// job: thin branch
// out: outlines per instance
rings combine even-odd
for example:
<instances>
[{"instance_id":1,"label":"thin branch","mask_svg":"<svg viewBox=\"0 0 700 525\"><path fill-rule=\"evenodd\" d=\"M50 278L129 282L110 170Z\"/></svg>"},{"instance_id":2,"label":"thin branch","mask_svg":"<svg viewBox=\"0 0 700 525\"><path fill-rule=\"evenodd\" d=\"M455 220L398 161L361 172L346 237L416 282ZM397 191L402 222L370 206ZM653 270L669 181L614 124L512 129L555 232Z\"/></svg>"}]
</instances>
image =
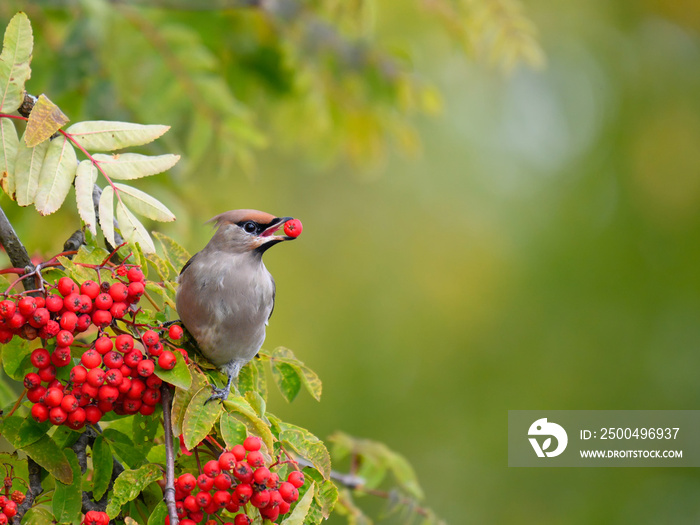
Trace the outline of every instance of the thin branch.
<instances>
[{"instance_id":1,"label":"thin branch","mask_svg":"<svg viewBox=\"0 0 700 525\"><path fill-rule=\"evenodd\" d=\"M1 207L0 209L0 242L9 256L12 266L16 268L24 268L29 267L34 268L27 250L19 239L12 225Z\"/></svg>"},{"instance_id":2,"label":"thin branch","mask_svg":"<svg viewBox=\"0 0 700 525\"><path fill-rule=\"evenodd\" d=\"M173 442L173 433L171 417L172 405L172 393L168 385L165 382L161 387L161 396L163 411L163 417L166 457L166 485L164 491L164 497L168 510L171 525L179 525L179 520L175 501L174 470L175 452Z\"/></svg>"},{"instance_id":3,"label":"thin branch","mask_svg":"<svg viewBox=\"0 0 700 525\"><path fill-rule=\"evenodd\" d=\"M22 504L18 506L17 513L13 519L13 525L19 525L26 512L31 508L35 500L43 491L41 483L41 467L27 455L28 471L28 476L29 486L25 500Z\"/></svg>"}]
</instances>

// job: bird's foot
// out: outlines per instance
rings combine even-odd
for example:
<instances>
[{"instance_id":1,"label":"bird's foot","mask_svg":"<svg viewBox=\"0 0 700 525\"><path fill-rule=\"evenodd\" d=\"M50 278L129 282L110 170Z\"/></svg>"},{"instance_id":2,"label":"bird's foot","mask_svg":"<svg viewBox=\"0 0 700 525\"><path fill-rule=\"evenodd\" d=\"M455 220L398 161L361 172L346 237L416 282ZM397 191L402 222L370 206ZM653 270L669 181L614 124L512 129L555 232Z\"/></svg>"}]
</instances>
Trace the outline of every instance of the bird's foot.
<instances>
[{"instance_id":1,"label":"bird's foot","mask_svg":"<svg viewBox=\"0 0 700 525\"><path fill-rule=\"evenodd\" d=\"M213 387L213 392L211 396L205 401L205 405L212 401L216 400L225 401L228 397L230 393L230 388L221 388Z\"/></svg>"}]
</instances>

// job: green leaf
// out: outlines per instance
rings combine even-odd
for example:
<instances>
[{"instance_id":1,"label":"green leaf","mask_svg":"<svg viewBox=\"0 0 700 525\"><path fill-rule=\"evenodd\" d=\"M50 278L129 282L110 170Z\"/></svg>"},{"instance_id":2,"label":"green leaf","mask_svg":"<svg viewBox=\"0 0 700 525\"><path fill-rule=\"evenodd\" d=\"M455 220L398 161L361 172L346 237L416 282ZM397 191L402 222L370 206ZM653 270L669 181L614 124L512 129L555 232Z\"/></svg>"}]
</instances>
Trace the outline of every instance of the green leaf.
<instances>
[{"instance_id":1,"label":"green leaf","mask_svg":"<svg viewBox=\"0 0 700 525\"><path fill-rule=\"evenodd\" d=\"M174 268L172 266L169 261L167 261L157 254L153 253L146 257L147 261L154 267L158 275L161 280L168 280L172 274L175 274ZM156 285L161 291L157 292L161 295L163 295L164 291L163 287ZM147 288L149 282L151 282L147 280Z\"/></svg>"},{"instance_id":2,"label":"green leaf","mask_svg":"<svg viewBox=\"0 0 700 525\"><path fill-rule=\"evenodd\" d=\"M178 352L174 352L176 359L176 364L174 368L170 370L166 370L156 367L155 374L163 381L182 389L189 389L192 385L192 376L183 356Z\"/></svg>"},{"instance_id":3,"label":"green leaf","mask_svg":"<svg viewBox=\"0 0 700 525\"><path fill-rule=\"evenodd\" d=\"M136 470L126 470L119 475L115 481L114 485L106 512L111 519L115 518L119 513L124 504L135 499L145 488L149 484L162 478L162 472L159 466L154 464L148 464Z\"/></svg>"},{"instance_id":4,"label":"green leaf","mask_svg":"<svg viewBox=\"0 0 700 525\"><path fill-rule=\"evenodd\" d=\"M284 398L289 402L293 401L301 389L301 379L295 368L290 364L274 359L271 362L273 378Z\"/></svg>"},{"instance_id":5,"label":"green leaf","mask_svg":"<svg viewBox=\"0 0 700 525\"><path fill-rule=\"evenodd\" d=\"M55 521L53 514L47 509L43 507L31 507L26 513L22 521L22 525L53 525Z\"/></svg>"},{"instance_id":6,"label":"green leaf","mask_svg":"<svg viewBox=\"0 0 700 525\"><path fill-rule=\"evenodd\" d=\"M105 238L109 245L116 248L117 244L115 240L114 222L113 201L114 192L111 186L106 186L102 191L99 201L99 222Z\"/></svg>"},{"instance_id":7,"label":"green leaf","mask_svg":"<svg viewBox=\"0 0 700 525\"><path fill-rule=\"evenodd\" d=\"M83 121L70 126L66 131L88 151L109 151L147 144L158 138L168 131L171 127L163 125L145 125L125 122L111 121Z\"/></svg>"},{"instance_id":8,"label":"green leaf","mask_svg":"<svg viewBox=\"0 0 700 525\"><path fill-rule=\"evenodd\" d=\"M149 517L147 525L162 525L168 515L168 511L166 503L162 501L158 503Z\"/></svg>"},{"instance_id":9,"label":"green leaf","mask_svg":"<svg viewBox=\"0 0 700 525\"><path fill-rule=\"evenodd\" d=\"M299 501L289 516L281 522L281 525L304 525L305 521L304 521L309 511L314 494L314 482L311 482L310 486L306 493Z\"/></svg>"},{"instance_id":10,"label":"green leaf","mask_svg":"<svg viewBox=\"0 0 700 525\"><path fill-rule=\"evenodd\" d=\"M98 436L95 441L92 447L93 475L93 495L95 500L100 500L107 490L112 475L113 467L113 458L111 449L109 444L102 436Z\"/></svg>"},{"instance_id":11,"label":"green leaf","mask_svg":"<svg viewBox=\"0 0 700 525\"><path fill-rule=\"evenodd\" d=\"M93 155L94 160L98 161L101 168L106 172L107 176L114 180L132 180L161 173L173 167L181 158L177 155L169 154L154 156L149 156L132 153L125 153L112 155L98 154Z\"/></svg>"},{"instance_id":12,"label":"green leaf","mask_svg":"<svg viewBox=\"0 0 700 525\"><path fill-rule=\"evenodd\" d=\"M78 213L88 229L95 235L97 235L97 231L96 227L97 223L95 208L93 200L93 190L98 174L97 170L90 160L82 160L78 166L75 181L75 190Z\"/></svg>"},{"instance_id":13,"label":"green leaf","mask_svg":"<svg viewBox=\"0 0 700 525\"><path fill-rule=\"evenodd\" d=\"M171 238L159 232L153 232L154 237L160 242L165 256L172 264L178 273L181 269L191 257L191 256L187 250Z\"/></svg>"},{"instance_id":14,"label":"green leaf","mask_svg":"<svg viewBox=\"0 0 700 525\"><path fill-rule=\"evenodd\" d=\"M0 118L0 185L7 195L14 200L16 191L16 159L19 146L19 141L16 128L9 118Z\"/></svg>"},{"instance_id":15,"label":"green leaf","mask_svg":"<svg viewBox=\"0 0 700 525\"><path fill-rule=\"evenodd\" d=\"M49 142L45 141L32 148L27 147L24 138L19 143L18 151L15 166L16 194L17 203L21 206L28 206L33 204L37 192L40 173L49 144Z\"/></svg>"},{"instance_id":16,"label":"green leaf","mask_svg":"<svg viewBox=\"0 0 700 525\"><path fill-rule=\"evenodd\" d=\"M139 243L145 253L151 253L155 252L155 247L146 229L130 210L126 206L121 200L117 200L116 210L117 219L122 236L128 241L133 244Z\"/></svg>"},{"instance_id":17,"label":"green leaf","mask_svg":"<svg viewBox=\"0 0 700 525\"><path fill-rule=\"evenodd\" d=\"M50 100L42 93L36 101L30 113L24 135L24 141L27 147L32 148L48 139L53 135L64 125L69 121L68 117L63 113L57 105Z\"/></svg>"},{"instance_id":18,"label":"green leaf","mask_svg":"<svg viewBox=\"0 0 700 525\"><path fill-rule=\"evenodd\" d=\"M14 446L21 449L37 441L49 431L53 426L50 422L38 423L31 417L27 417L22 423L18 431L17 437L13 441Z\"/></svg>"},{"instance_id":19,"label":"green leaf","mask_svg":"<svg viewBox=\"0 0 700 525\"><path fill-rule=\"evenodd\" d=\"M135 447L133 441L125 434L113 428L107 428L103 433L104 438L107 440L113 450L119 458L131 468L136 468L147 462L145 454L140 450Z\"/></svg>"},{"instance_id":20,"label":"green leaf","mask_svg":"<svg viewBox=\"0 0 700 525\"><path fill-rule=\"evenodd\" d=\"M148 416L144 416L139 413L133 415L132 428L132 433L135 446L141 450L146 456L154 444L154 439L156 434L160 427L160 419L159 415L155 414Z\"/></svg>"},{"instance_id":21,"label":"green leaf","mask_svg":"<svg viewBox=\"0 0 700 525\"><path fill-rule=\"evenodd\" d=\"M71 484L73 481L73 472L70 464L63 450L58 447L52 439L45 435L37 441L21 449L42 467L58 480L66 484Z\"/></svg>"},{"instance_id":22,"label":"green leaf","mask_svg":"<svg viewBox=\"0 0 700 525\"><path fill-rule=\"evenodd\" d=\"M204 439L218 420L223 410L222 405L218 402L204 403L211 397L212 393L211 388L207 386L199 390L193 397L188 406L183 419L182 427L185 447L190 450Z\"/></svg>"},{"instance_id":23,"label":"green leaf","mask_svg":"<svg viewBox=\"0 0 700 525\"><path fill-rule=\"evenodd\" d=\"M314 466L327 480L330 476L331 464L330 456L323 442L317 437L307 430L287 423L281 423L282 430L279 435L279 440L290 446L299 456L311 462Z\"/></svg>"},{"instance_id":24,"label":"green leaf","mask_svg":"<svg viewBox=\"0 0 700 525\"><path fill-rule=\"evenodd\" d=\"M223 412L219 422L220 425L221 435L226 445L229 449L237 444L241 444L247 435L246 426L235 418L235 417L227 412Z\"/></svg>"},{"instance_id":25,"label":"green leaf","mask_svg":"<svg viewBox=\"0 0 700 525\"><path fill-rule=\"evenodd\" d=\"M52 501L53 514L57 519L59 523L70 523L79 521L79 517L82 505L82 476L77 457L74 451L70 449L65 449L64 452L72 470L72 482L67 484L57 480Z\"/></svg>"},{"instance_id":26,"label":"green leaf","mask_svg":"<svg viewBox=\"0 0 700 525\"><path fill-rule=\"evenodd\" d=\"M124 184L114 183L114 187L119 191L120 198L135 212L155 221L168 222L175 220L175 215L162 203L153 197L140 190Z\"/></svg>"},{"instance_id":27,"label":"green leaf","mask_svg":"<svg viewBox=\"0 0 700 525\"><path fill-rule=\"evenodd\" d=\"M195 393L206 387L211 388L208 383L205 375L195 368L191 372L192 384L188 389L180 388L176 388L173 400L172 413L172 420L173 432L176 437L183 433L182 428L182 424L186 410Z\"/></svg>"},{"instance_id":28,"label":"green leaf","mask_svg":"<svg viewBox=\"0 0 700 525\"><path fill-rule=\"evenodd\" d=\"M77 158L73 147L65 137L60 136L50 141L40 173L37 192L34 204L41 215L48 215L58 210L66 198L76 174L77 168Z\"/></svg>"},{"instance_id":29,"label":"green leaf","mask_svg":"<svg viewBox=\"0 0 700 525\"><path fill-rule=\"evenodd\" d=\"M273 437L269 427L257 414L244 398L236 395L232 395L224 402L224 406L229 414L245 425L249 433L260 437L267 449L267 453L272 453L274 448Z\"/></svg>"},{"instance_id":30,"label":"green leaf","mask_svg":"<svg viewBox=\"0 0 700 525\"><path fill-rule=\"evenodd\" d=\"M32 350L28 341L15 336L10 342L3 346L2 359L2 364L6 374L11 378L17 381L23 381L25 375L31 366L29 359Z\"/></svg>"},{"instance_id":31,"label":"green leaf","mask_svg":"<svg viewBox=\"0 0 700 525\"><path fill-rule=\"evenodd\" d=\"M24 98L24 84L31 77L30 63L32 54L33 42L32 28L28 18L24 13L20 12L13 17L8 25L4 35L2 52L0 56L0 112L11 113L19 108Z\"/></svg>"},{"instance_id":32,"label":"green leaf","mask_svg":"<svg viewBox=\"0 0 700 525\"><path fill-rule=\"evenodd\" d=\"M335 484L329 480L324 480L318 483L317 481L314 499L319 508L319 510L324 519L328 519L333 510L338 498L338 490Z\"/></svg>"},{"instance_id":33,"label":"green leaf","mask_svg":"<svg viewBox=\"0 0 700 525\"><path fill-rule=\"evenodd\" d=\"M241 368L238 379L238 389L241 394L245 394L250 391L256 391L266 402L267 398L267 385L263 363L263 359L254 358Z\"/></svg>"}]
</instances>

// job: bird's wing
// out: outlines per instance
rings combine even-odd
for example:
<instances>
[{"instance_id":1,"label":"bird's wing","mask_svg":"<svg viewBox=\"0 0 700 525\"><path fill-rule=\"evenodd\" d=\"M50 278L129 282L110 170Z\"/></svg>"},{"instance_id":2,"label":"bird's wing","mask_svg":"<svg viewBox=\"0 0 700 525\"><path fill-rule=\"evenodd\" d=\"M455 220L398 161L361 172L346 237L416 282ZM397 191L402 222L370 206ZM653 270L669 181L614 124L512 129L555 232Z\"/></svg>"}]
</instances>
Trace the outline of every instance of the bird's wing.
<instances>
[{"instance_id":1,"label":"bird's wing","mask_svg":"<svg viewBox=\"0 0 700 525\"><path fill-rule=\"evenodd\" d=\"M197 256L199 253L199 252L194 255L187 261L183 267L180 272L180 275L182 275L186 269L187 269Z\"/></svg>"},{"instance_id":2,"label":"bird's wing","mask_svg":"<svg viewBox=\"0 0 700 525\"><path fill-rule=\"evenodd\" d=\"M268 322L274 310L275 301L276 293L276 284L274 280L275 279L271 277L273 289L272 296L272 307L269 314L268 318Z\"/></svg>"}]
</instances>

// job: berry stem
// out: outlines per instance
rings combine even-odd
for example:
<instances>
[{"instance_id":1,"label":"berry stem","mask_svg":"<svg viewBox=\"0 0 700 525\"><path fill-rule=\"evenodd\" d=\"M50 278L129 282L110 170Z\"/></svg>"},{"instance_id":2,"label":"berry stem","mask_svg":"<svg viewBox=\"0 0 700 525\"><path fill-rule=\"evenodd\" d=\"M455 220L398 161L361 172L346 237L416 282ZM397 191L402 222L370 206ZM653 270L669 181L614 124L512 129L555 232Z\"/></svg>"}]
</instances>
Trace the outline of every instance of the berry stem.
<instances>
[{"instance_id":1,"label":"berry stem","mask_svg":"<svg viewBox=\"0 0 700 525\"><path fill-rule=\"evenodd\" d=\"M179 525L179 519L177 513L175 498L175 468L174 464L175 460L175 452L173 444L173 436L171 416L172 406L172 393L169 386L164 382L161 387L161 397L163 408L163 420L166 455L166 486L164 490L164 497L168 510L170 521L170 525Z\"/></svg>"}]
</instances>

